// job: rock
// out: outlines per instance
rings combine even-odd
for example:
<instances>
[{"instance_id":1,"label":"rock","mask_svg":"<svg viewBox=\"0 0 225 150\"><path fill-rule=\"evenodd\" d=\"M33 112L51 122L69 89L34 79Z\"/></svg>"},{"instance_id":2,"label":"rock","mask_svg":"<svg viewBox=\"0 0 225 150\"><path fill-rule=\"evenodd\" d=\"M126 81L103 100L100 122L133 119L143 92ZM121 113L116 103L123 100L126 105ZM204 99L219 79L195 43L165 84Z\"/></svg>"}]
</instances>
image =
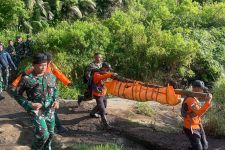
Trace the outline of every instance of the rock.
<instances>
[{"instance_id":1,"label":"rock","mask_svg":"<svg viewBox=\"0 0 225 150\"><path fill-rule=\"evenodd\" d=\"M0 138L0 144L8 145L13 144L15 144L18 140L20 137L21 132L20 129L17 129L19 128L11 124L3 124L1 125L0 126L1 131Z\"/></svg>"}]
</instances>

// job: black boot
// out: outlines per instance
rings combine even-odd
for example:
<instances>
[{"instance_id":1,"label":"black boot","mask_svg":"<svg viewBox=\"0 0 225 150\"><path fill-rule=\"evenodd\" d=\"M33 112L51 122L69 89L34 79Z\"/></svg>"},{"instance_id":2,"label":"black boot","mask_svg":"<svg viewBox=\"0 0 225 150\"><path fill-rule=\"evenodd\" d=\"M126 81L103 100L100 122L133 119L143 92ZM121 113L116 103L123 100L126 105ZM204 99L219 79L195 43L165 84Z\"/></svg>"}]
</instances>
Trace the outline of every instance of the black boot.
<instances>
[{"instance_id":1,"label":"black boot","mask_svg":"<svg viewBox=\"0 0 225 150\"><path fill-rule=\"evenodd\" d=\"M108 122L106 116L105 115L101 117L102 122L105 129L109 130L112 129L112 128Z\"/></svg>"},{"instance_id":2,"label":"black boot","mask_svg":"<svg viewBox=\"0 0 225 150\"><path fill-rule=\"evenodd\" d=\"M1 95L0 96L0 100L4 100L2 99L6 98Z\"/></svg>"},{"instance_id":3,"label":"black boot","mask_svg":"<svg viewBox=\"0 0 225 150\"><path fill-rule=\"evenodd\" d=\"M90 113L90 117L95 118L99 118L101 116L96 112L98 112L98 108L99 107L95 106Z\"/></svg>"},{"instance_id":4,"label":"black boot","mask_svg":"<svg viewBox=\"0 0 225 150\"><path fill-rule=\"evenodd\" d=\"M61 125L61 126L56 127L57 129L57 133L60 133L58 134L63 133L68 131L68 129Z\"/></svg>"},{"instance_id":5,"label":"black boot","mask_svg":"<svg viewBox=\"0 0 225 150\"><path fill-rule=\"evenodd\" d=\"M84 99L84 96L80 95L78 95L78 101L77 102L79 107L81 103Z\"/></svg>"}]
</instances>

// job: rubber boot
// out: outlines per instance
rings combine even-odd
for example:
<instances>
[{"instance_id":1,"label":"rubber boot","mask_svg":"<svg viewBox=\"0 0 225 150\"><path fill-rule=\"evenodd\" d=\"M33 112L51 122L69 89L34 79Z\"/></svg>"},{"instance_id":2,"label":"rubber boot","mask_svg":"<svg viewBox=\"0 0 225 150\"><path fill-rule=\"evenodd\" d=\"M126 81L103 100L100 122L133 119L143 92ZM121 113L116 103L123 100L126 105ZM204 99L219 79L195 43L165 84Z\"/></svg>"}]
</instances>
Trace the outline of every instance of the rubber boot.
<instances>
[{"instance_id":1,"label":"rubber boot","mask_svg":"<svg viewBox=\"0 0 225 150\"><path fill-rule=\"evenodd\" d=\"M112 128L108 122L106 116L104 115L102 116L101 117L101 118L104 128L108 130L112 129Z\"/></svg>"},{"instance_id":2,"label":"rubber boot","mask_svg":"<svg viewBox=\"0 0 225 150\"><path fill-rule=\"evenodd\" d=\"M84 99L84 96L82 95L78 95L78 101L77 102L79 107L81 103Z\"/></svg>"},{"instance_id":3,"label":"rubber boot","mask_svg":"<svg viewBox=\"0 0 225 150\"><path fill-rule=\"evenodd\" d=\"M0 96L0 100L4 100L2 99L6 98L1 95Z\"/></svg>"},{"instance_id":4,"label":"rubber boot","mask_svg":"<svg viewBox=\"0 0 225 150\"><path fill-rule=\"evenodd\" d=\"M95 106L90 113L90 117L95 118L99 118L100 116L101 115L97 114L98 110L98 108L99 107Z\"/></svg>"}]
</instances>

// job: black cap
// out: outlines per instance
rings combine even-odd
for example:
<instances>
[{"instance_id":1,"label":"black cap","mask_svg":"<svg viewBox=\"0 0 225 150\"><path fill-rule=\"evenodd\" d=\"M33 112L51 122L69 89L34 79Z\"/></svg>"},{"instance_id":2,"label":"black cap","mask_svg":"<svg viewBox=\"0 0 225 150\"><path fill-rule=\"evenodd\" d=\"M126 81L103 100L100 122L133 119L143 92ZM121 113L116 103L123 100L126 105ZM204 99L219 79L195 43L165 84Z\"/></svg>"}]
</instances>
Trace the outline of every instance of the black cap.
<instances>
[{"instance_id":1,"label":"black cap","mask_svg":"<svg viewBox=\"0 0 225 150\"><path fill-rule=\"evenodd\" d=\"M112 69L111 65L107 62L103 62L102 65L102 69L104 67L110 69L108 70L112 70Z\"/></svg>"},{"instance_id":2,"label":"black cap","mask_svg":"<svg viewBox=\"0 0 225 150\"><path fill-rule=\"evenodd\" d=\"M52 53L48 52L44 52L44 53L47 57L47 61L51 61L53 56L52 57Z\"/></svg>"},{"instance_id":3,"label":"black cap","mask_svg":"<svg viewBox=\"0 0 225 150\"><path fill-rule=\"evenodd\" d=\"M34 55L33 58L33 64L37 64L46 63L47 61L47 56L45 54L41 53L38 53Z\"/></svg>"},{"instance_id":4,"label":"black cap","mask_svg":"<svg viewBox=\"0 0 225 150\"><path fill-rule=\"evenodd\" d=\"M203 89L204 90L208 90L208 89L205 85L203 81L199 80L195 80L192 84L193 87L198 87Z\"/></svg>"}]
</instances>

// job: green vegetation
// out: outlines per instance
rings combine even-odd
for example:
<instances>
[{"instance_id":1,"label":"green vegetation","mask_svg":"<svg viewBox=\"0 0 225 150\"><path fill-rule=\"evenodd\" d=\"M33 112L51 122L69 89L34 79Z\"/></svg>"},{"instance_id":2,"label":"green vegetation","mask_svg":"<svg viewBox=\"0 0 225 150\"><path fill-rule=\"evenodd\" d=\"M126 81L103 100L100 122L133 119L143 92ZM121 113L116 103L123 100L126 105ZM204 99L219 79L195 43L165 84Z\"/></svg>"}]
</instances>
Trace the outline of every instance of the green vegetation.
<instances>
[{"instance_id":1,"label":"green vegetation","mask_svg":"<svg viewBox=\"0 0 225 150\"><path fill-rule=\"evenodd\" d=\"M150 116L150 117L154 115L154 112L150 105L149 106L148 102L145 103L141 102L137 102L135 106L136 113L141 114L148 116Z\"/></svg>"},{"instance_id":2,"label":"green vegetation","mask_svg":"<svg viewBox=\"0 0 225 150\"><path fill-rule=\"evenodd\" d=\"M217 82L216 81L213 88L214 96L213 101L213 105L211 109L210 109L208 113L207 111L205 123L207 133L208 133L214 136L218 136L225 137L225 117L225 95L224 91L225 85L225 79L224 77L220 77Z\"/></svg>"},{"instance_id":3,"label":"green vegetation","mask_svg":"<svg viewBox=\"0 0 225 150\"><path fill-rule=\"evenodd\" d=\"M88 145L78 144L80 145L76 145L72 148L75 150L122 150L124 149L120 146L110 144L98 145Z\"/></svg>"}]
</instances>

